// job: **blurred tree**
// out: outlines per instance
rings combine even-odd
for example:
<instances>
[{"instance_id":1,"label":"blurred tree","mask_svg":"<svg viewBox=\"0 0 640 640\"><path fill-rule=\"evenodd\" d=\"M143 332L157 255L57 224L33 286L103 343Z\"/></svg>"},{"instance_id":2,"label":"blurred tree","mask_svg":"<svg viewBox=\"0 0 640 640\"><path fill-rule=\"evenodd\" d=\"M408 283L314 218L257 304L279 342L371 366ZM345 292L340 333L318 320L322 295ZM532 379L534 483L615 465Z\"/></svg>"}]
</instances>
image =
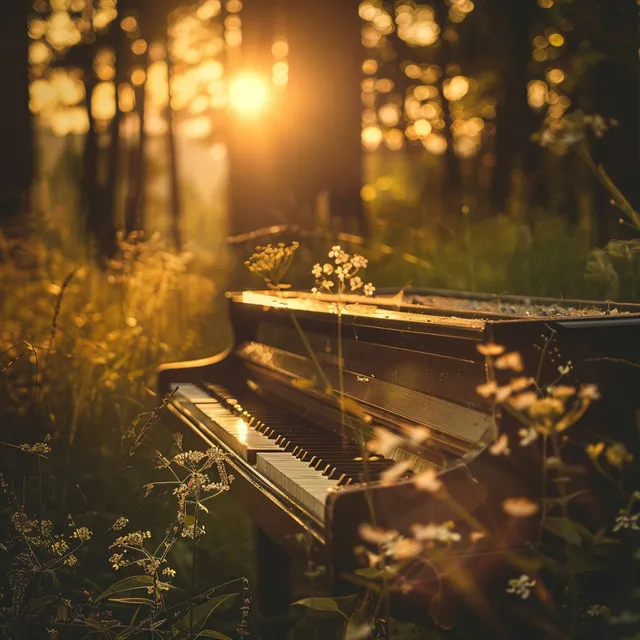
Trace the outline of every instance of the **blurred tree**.
<instances>
[{"instance_id":1,"label":"blurred tree","mask_svg":"<svg viewBox=\"0 0 640 640\"><path fill-rule=\"evenodd\" d=\"M495 165L493 185L493 207L495 212L509 212L509 198L522 200L528 195L521 191L516 193L518 181L513 181L514 173L529 174L533 165L532 158L535 150L530 138L536 129L536 118L528 103L527 86L530 76L532 27L537 6L536 0L494 0L489 6L493 14L495 32L499 36L492 39L503 52L500 63L496 127Z\"/></svg>"},{"instance_id":2,"label":"blurred tree","mask_svg":"<svg viewBox=\"0 0 640 640\"><path fill-rule=\"evenodd\" d=\"M0 102L0 223L19 211L29 209L29 193L33 172L33 151L31 119L29 104L28 45L27 22L31 3L27 0L14 0L2 6L2 17L0 21L0 83L3 98Z\"/></svg>"},{"instance_id":3,"label":"blurred tree","mask_svg":"<svg viewBox=\"0 0 640 640\"><path fill-rule=\"evenodd\" d=\"M281 0L255 0L246 3L242 11L242 55L230 51L229 66L231 78L240 70L250 70L269 80L273 60L271 48L276 37L286 37L289 51L288 60L289 72L287 85L260 117L252 119L230 111L230 224L232 233L241 233L272 224L298 222L308 226L318 223L314 216L319 198L326 193L329 212L347 225L363 231L365 224L360 192L362 185L362 153L360 139L360 88L362 49L360 42L360 25L356 0Z\"/></svg>"}]
</instances>

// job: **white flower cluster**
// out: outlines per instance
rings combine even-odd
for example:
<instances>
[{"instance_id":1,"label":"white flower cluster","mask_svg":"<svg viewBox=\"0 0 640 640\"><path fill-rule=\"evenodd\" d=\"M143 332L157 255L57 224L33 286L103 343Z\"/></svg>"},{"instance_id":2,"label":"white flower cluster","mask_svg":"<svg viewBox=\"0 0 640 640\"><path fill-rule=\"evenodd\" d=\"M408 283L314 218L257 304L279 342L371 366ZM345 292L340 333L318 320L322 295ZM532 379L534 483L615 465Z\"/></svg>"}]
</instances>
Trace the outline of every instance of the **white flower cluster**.
<instances>
[{"instance_id":1,"label":"white flower cluster","mask_svg":"<svg viewBox=\"0 0 640 640\"><path fill-rule=\"evenodd\" d=\"M556 155L565 155L572 147L585 141L589 131L597 138L602 138L610 128L617 126L618 122L614 119L607 119L598 114L590 115L585 114L578 110L559 119L547 118L544 123L542 130L538 133L538 139L540 146L548 148Z\"/></svg>"},{"instance_id":2,"label":"white flower cluster","mask_svg":"<svg viewBox=\"0 0 640 640\"><path fill-rule=\"evenodd\" d=\"M370 566L377 566L384 564L388 569L393 570L393 565L387 564L387 560L401 561L416 557L439 544L448 546L461 540L461 535L454 530L454 523L450 521L442 524L429 523L425 525L415 524L411 527L412 536L405 536L396 531L365 523L360 526L359 531L360 537L366 542L376 546L378 553L367 553Z\"/></svg>"},{"instance_id":3,"label":"white flower cluster","mask_svg":"<svg viewBox=\"0 0 640 640\"><path fill-rule=\"evenodd\" d=\"M368 266L368 260L359 254L348 254L338 245L334 245L327 255L334 263L328 262L322 265L318 263L311 269L316 282L315 286L311 289L313 293L338 293L362 291L366 296L372 296L376 290L371 282L365 284L358 274Z\"/></svg>"},{"instance_id":4,"label":"white flower cluster","mask_svg":"<svg viewBox=\"0 0 640 640\"><path fill-rule=\"evenodd\" d=\"M623 529L630 529L636 531L640 531L640 512L631 515L627 509L621 509L618 513L613 528L613 532L617 532Z\"/></svg>"},{"instance_id":5,"label":"white flower cluster","mask_svg":"<svg viewBox=\"0 0 640 640\"><path fill-rule=\"evenodd\" d=\"M531 593L531 588L536 585L536 581L532 579L527 575L523 574L518 578L509 580L508 583L507 593L518 595L521 599L528 599Z\"/></svg>"}]
</instances>

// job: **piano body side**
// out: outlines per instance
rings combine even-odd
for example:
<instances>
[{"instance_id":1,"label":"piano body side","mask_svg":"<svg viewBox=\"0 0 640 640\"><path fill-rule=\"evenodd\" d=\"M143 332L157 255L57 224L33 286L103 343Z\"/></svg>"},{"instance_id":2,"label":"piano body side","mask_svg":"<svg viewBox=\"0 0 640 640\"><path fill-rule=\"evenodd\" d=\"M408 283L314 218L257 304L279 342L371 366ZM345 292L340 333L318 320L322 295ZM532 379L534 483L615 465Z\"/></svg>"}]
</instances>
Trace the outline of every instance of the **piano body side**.
<instances>
[{"instance_id":1,"label":"piano body side","mask_svg":"<svg viewBox=\"0 0 640 640\"><path fill-rule=\"evenodd\" d=\"M219 365L232 353L233 346L231 345L222 351L212 356L204 358L192 360L171 362L160 365L157 370L157 384L158 394L163 398L167 396L170 392L169 384L178 382L195 383L202 380L206 380L214 371L216 372L220 369Z\"/></svg>"},{"instance_id":2,"label":"piano body side","mask_svg":"<svg viewBox=\"0 0 640 640\"><path fill-rule=\"evenodd\" d=\"M327 504L327 539L336 578L363 565L356 560L353 550L364 543L358 532L359 523L372 522L409 536L412 524L455 522L456 530L468 537L472 530L461 516L460 508L490 530L499 534L493 544L496 554L474 557L452 553L449 562L468 570L468 575L482 575L490 584L503 585L507 568L505 556L533 539L538 517L516 520L505 515L502 505L506 498L525 497L537 502L542 494L542 449L539 443L526 447L519 446L521 425L498 410L495 415L496 432L508 435L510 455L493 455L486 445L467 463L442 470L440 476L457 507L416 489L411 480L392 486L372 486L367 496L356 488L333 494ZM638 459L640 439L640 323L638 315L617 317L566 319L512 319L487 321L481 342L502 344L507 351L519 351L525 364L522 372L495 370L499 384L506 384L511 377L530 376L545 384L558 383L571 385L596 384L602 394L568 436L578 445L567 451L568 460L590 467L583 446L594 441L622 441ZM571 478L568 493L588 488L584 497L574 501L575 517L594 531L615 517L617 506L607 499L607 487L602 486L598 473ZM560 375L567 363L571 366L568 374ZM637 475L629 481L636 487L640 479ZM484 378L475 380L475 385L484 382Z\"/></svg>"}]
</instances>

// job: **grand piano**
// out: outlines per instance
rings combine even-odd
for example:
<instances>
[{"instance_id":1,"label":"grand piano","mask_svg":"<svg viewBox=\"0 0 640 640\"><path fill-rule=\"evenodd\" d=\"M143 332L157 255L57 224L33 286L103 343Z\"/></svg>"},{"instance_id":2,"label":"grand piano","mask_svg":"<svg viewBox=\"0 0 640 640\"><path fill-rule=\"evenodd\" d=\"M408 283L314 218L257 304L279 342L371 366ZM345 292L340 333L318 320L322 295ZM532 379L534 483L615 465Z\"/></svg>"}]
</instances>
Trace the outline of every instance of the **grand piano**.
<instances>
[{"instance_id":1,"label":"grand piano","mask_svg":"<svg viewBox=\"0 0 640 640\"><path fill-rule=\"evenodd\" d=\"M354 589L347 577L362 564L353 550L363 544L358 528L375 514L376 524L404 532L414 523L454 521L458 531L470 533L460 511L416 488L411 475L435 465L457 505L499 534L492 553L452 558L483 584L498 580L503 593L505 572L498 559L527 537L503 514L502 500L515 496L540 497L540 447L518 447L518 427L475 391L487 378L486 361L476 348L483 343L496 343L521 353L525 373L548 385L562 377L563 384L596 383L602 395L570 437L583 445L603 436L622 441L638 455L637 417L639 409L640 306L417 290L398 295L343 299L341 318L335 312L335 297L293 292L248 291L228 294L235 344L224 352L201 360L166 364L159 369L158 390L161 396L172 394L166 408L167 421L185 436L185 446L204 448L215 445L226 451L235 478L230 491L246 508L257 525L261 607L268 615L284 614L289 602L288 558L303 557L326 567L329 588L339 595ZM417 447L398 447L384 455L372 455L363 470L363 448L376 424L398 432L412 426L427 426L432 436ZM318 385L317 364L334 390L340 386L339 353L342 357L342 385L345 397L357 403L372 421L339 410L338 404ZM379 482L382 474L401 459L407 461L407 472L394 484ZM511 439L511 455L492 455L491 447L502 432ZM586 518L602 519L607 502L586 511ZM295 317L307 340L303 342L291 316Z\"/></svg>"}]
</instances>

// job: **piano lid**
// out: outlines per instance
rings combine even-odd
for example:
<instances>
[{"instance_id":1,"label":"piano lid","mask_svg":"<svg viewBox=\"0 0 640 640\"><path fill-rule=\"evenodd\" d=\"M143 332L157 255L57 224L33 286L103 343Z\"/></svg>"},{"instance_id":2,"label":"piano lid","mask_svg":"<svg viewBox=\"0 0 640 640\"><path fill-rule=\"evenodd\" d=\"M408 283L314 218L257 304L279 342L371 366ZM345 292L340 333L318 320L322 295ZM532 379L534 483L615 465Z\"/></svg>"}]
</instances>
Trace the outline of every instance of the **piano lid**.
<instances>
[{"instance_id":1,"label":"piano lid","mask_svg":"<svg viewBox=\"0 0 640 640\"><path fill-rule=\"evenodd\" d=\"M340 295L287 290L282 292L260 291L228 292L227 296L234 302L257 305L265 308L277 308L310 313L336 313L336 305L340 302L343 316L355 318L383 319L391 326L400 323L434 324L482 331L487 322L518 320L564 319L568 320L591 319L603 319L613 316L640 316L640 304L603 301L545 298L430 289L409 289L403 292L379 293L373 297L351 294Z\"/></svg>"}]
</instances>

